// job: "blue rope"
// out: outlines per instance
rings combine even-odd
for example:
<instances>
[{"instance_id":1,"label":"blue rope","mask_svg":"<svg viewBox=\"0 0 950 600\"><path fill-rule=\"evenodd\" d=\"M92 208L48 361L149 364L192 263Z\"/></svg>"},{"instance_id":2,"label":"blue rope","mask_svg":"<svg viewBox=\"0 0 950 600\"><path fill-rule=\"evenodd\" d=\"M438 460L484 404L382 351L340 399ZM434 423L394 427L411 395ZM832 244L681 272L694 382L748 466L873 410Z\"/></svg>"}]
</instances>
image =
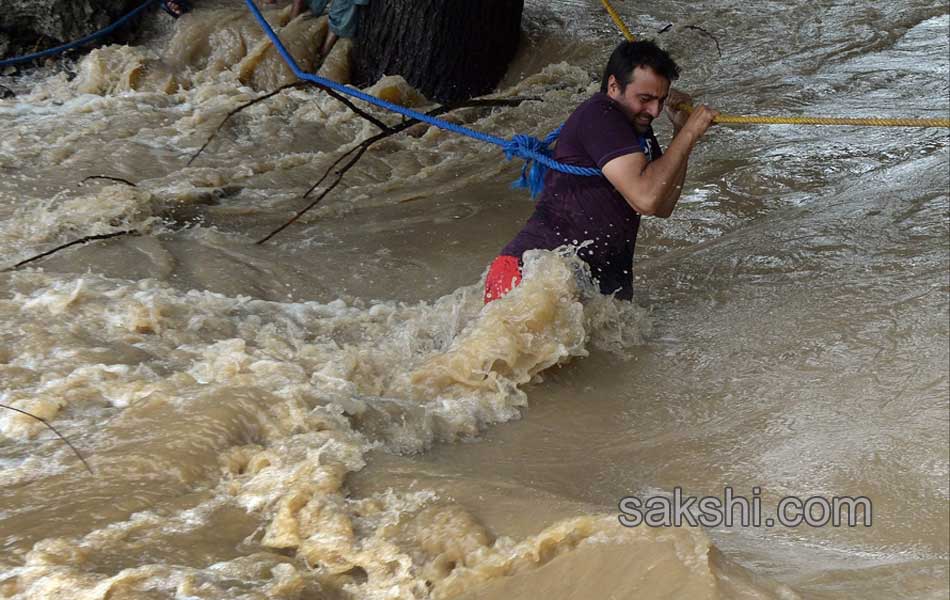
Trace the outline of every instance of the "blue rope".
<instances>
[{"instance_id":1,"label":"blue rope","mask_svg":"<svg viewBox=\"0 0 950 600\"><path fill-rule=\"evenodd\" d=\"M527 135L516 135L509 140L451 123L387 101L373 96L359 90L319 76L302 71L252 0L245 0L251 12L273 44L286 64L299 79L310 81L412 119L484 142L500 146L509 160L517 157L526 161L520 179L514 183L514 187L528 187L533 198L543 188L543 176L547 168L574 175L591 176L603 175L599 169L573 166L555 161L548 146L555 140L560 132L559 128L547 136L543 141Z\"/></svg>"},{"instance_id":2,"label":"blue rope","mask_svg":"<svg viewBox=\"0 0 950 600\"><path fill-rule=\"evenodd\" d=\"M514 148L521 148L550 157L552 153L548 146L558 138L563 125L541 140L527 135L516 135L511 141L515 144L504 147L506 157L509 161L516 156ZM522 168L521 177L512 184L512 188L528 188L532 199L543 189L543 179L548 167L534 160L526 160Z\"/></svg>"},{"instance_id":3,"label":"blue rope","mask_svg":"<svg viewBox=\"0 0 950 600\"><path fill-rule=\"evenodd\" d=\"M158 0L146 0L144 3L106 28L70 43L28 55L0 60L0 67L8 66L31 61L37 59L62 53L66 51L86 44L97 39L107 36L136 16Z\"/></svg>"}]
</instances>

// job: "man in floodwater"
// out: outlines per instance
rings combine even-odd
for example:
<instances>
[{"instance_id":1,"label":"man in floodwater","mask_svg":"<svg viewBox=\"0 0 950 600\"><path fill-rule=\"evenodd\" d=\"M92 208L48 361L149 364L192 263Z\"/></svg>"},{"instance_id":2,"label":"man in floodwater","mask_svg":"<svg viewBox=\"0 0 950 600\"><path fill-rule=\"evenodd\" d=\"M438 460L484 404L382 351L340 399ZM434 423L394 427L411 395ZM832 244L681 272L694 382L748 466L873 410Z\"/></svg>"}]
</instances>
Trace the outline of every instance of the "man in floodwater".
<instances>
[{"instance_id":1,"label":"man in floodwater","mask_svg":"<svg viewBox=\"0 0 950 600\"><path fill-rule=\"evenodd\" d=\"M486 281L485 303L501 297L521 281L521 255L529 249L554 249L563 245L592 240L577 255L588 263L602 293L624 299L632 299L632 261L641 215L669 217L680 197L689 155L718 113L703 104L689 113L676 107L691 100L687 95L670 89L671 82L679 77L679 69L670 56L651 41L622 42L611 55L603 75L601 91L583 103L568 117L557 141L553 159L566 164L600 168L604 176L580 176L548 170L535 211L519 234L505 247L491 265ZM665 107L674 129L673 140L663 155L650 125Z\"/></svg>"},{"instance_id":2,"label":"man in floodwater","mask_svg":"<svg viewBox=\"0 0 950 600\"><path fill-rule=\"evenodd\" d=\"M338 38L351 38L355 36L358 19L358 7L369 4L369 0L333 0L330 4L328 16L329 22L329 31L321 50L321 57L326 58ZM326 10L329 0L295 0L290 18L295 18L303 12L306 5L315 16L321 16Z\"/></svg>"}]
</instances>

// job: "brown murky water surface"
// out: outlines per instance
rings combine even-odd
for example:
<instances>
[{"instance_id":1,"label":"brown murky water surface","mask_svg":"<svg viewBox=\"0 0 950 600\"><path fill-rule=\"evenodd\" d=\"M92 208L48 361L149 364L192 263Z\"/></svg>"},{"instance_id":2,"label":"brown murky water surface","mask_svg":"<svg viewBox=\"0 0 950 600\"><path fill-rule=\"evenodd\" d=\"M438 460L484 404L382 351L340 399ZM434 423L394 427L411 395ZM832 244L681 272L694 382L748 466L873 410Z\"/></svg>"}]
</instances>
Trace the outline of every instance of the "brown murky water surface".
<instances>
[{"instance_id":1,"label":"brown murky water surface","mask_svg":"<svg viewBox=\"0 0 950 600\"><path fill-rule=\"evenodd\" d=\"M532 200L507 186L519 172L496 148L435 130L418 130L376 145L318 207L266 245L253 243L306 204L301 196L341 153L375 133L374 127L313 88L289 89L234 116L195 162L186 164L230 110L293 79L239 1L206 1L177 22L155 14L140 46L106 46L76 60L0 80L19 94L0 102L0 253L4 267L77 238L135 229L139 234L78 246L0 276L0 402L46 418L85 454L94 476L42 424L10 411L0 411L0 598L421 598L595 600L610 598L947 598L950 549L948 403L948 226L950 157L947 131L783 126L714 128L693 156L683 197L673 219L645 220L638 248L635 305L591 296L566 255L539 253L528 260L525 284L483 309L479 284L488 263L531 213ZM950 91L950 15L942 3L681 3L617 3L638 36L656 37L684 66L680 87L729 113L947 117ZM499 136L548 133L599 86L598 72L619 36L595 0L527 4L522 48L497 96L535 96L519 107L458 111L456 120ZM874 503L871 527L623 528L617 520L620 497L686 495L722 497L726 486L747 497L757 487L767 516L784 496L865 496ZM311 70L326 24L279 7L266 11L304 67ZM373 92L410 105L429 105L403 82L386 79ZM348 68L342 43L321 67L324 74L345 79ZM91 174L125 178L138 186L99 179L79 183Z\"/></svg>"}]
</instances>

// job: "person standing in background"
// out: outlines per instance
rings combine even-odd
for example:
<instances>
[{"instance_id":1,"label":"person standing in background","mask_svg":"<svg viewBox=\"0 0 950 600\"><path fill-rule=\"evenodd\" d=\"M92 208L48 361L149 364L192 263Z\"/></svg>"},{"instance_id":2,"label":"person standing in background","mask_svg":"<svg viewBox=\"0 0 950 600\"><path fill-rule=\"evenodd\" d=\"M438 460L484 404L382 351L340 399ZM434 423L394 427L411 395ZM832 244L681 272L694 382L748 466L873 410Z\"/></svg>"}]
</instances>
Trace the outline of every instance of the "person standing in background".
<instances>
[{"instance_id":1,"label":"person standing in background","mask_svg":"<svg viewBox=\"0 0 950 600\"><path fill-rule=\"evenodd\" d=\"M292 19L298 17L307 7L317 17L327 12L327 5L330 4L328 13L329 21L329 32L321 50L321 56L325 58L339 38L351 38L355 36L358 20L358 7L367 5L370 0L333 0L331 4L328 0L294 0L293 9L291 15Z\"/></svg>"}]
</instances>

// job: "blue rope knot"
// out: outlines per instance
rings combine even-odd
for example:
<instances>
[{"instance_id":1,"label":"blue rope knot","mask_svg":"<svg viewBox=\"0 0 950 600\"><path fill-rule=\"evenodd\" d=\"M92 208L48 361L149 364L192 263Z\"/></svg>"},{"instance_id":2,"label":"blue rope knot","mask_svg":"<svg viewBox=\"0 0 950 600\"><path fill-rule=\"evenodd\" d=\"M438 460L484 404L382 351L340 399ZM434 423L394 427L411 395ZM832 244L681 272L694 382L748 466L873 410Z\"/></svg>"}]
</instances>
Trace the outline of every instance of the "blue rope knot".
<instances>
[{"instance_id":1,"label":"blue rope knot","mask_svg":"<svg viewBox=\"0 0 950 600\"><path fill-rule=\"evenodd\" d=\"M544 187L543 179L548 167L537 159L538 155L551 159L552 152L549 146L560 132L559 128L543 140L527 135L516 135L503 146L506 159L511 160L516 157L525 160L519 179L512 184L512 188L528 188L532 198L536 197Z\"/></svg>"}]
</instances>

